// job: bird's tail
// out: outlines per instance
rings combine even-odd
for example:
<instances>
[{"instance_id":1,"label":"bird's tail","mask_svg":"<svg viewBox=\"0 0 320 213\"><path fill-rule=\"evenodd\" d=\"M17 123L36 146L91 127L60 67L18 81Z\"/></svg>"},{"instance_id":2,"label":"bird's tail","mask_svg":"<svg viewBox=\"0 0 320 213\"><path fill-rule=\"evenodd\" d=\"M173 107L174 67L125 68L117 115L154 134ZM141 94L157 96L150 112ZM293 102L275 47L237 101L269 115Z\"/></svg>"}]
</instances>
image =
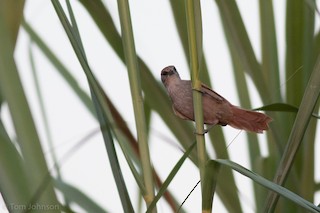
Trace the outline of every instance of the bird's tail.
<instances>
[{"instance_id":1,"label":"bird's tail","mask_svg":"<svg viewBox=\"0 0 320 213\"><path fill-rule=\"evenodd\" d=\"M264 129L265 130L268 130L268 123L272 121L272 118L264 114L257 112L242 109L235 106L232 106L233 117L229 123L227 124L235 128L253 132L258 133L262 133Z\"/></svg>"}]
</instances>

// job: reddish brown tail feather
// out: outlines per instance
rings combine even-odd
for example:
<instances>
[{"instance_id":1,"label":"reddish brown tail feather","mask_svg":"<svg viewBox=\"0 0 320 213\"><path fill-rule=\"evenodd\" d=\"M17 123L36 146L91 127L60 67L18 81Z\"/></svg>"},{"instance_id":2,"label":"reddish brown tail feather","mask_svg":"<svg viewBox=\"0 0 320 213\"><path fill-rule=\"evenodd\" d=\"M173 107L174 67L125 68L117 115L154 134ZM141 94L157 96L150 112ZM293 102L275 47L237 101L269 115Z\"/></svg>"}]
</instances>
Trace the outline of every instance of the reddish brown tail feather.
<instances>
[{"instance_id":1,"label":"reddish brown tail feather","mask_svg":"<svg viewBox=\"0 0 320 213\"><path fill-rule=\"evenodd\" d=\"M257 133L262 133L264 129L265 130L268 130L268 123L272 121L272 118L271 118L264 114L257 112L242 109L232 105L233 119L227 124L235 128L244 130Z\"/></svg>"}]
</instances>

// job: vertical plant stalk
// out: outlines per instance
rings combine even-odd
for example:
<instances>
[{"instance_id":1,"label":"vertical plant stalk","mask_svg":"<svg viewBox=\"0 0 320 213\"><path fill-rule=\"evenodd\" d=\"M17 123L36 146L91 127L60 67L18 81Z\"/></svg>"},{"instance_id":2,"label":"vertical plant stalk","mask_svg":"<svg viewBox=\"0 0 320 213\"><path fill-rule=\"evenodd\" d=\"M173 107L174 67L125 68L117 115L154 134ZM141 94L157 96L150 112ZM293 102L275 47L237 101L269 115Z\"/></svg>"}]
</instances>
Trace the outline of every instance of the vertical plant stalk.
<instances>
[{"instance_id":1,"label":"vertical plant stalk","mask_svg":"<svg viewBox=\"0 0 320 213\"><path fill-rule=\"evenodd\" d=\"M311 75L299 108L287 145L281 160L277 169L276 174L274 178L274 183L283 186L287 178L291 168L293 166L293 162L295 158L301 144L310 120L312 114L317 102L318 98L320 94L320 56L318 56L317 62ZM279 195L274 192L270 192L267 198L265 205L264 212L273 212L279 199Z\"/></svg>"},{"instance_id":2,"label":"vertical plant stalk","mask_svg":"<svg viewBox=\"0 0 320 213\"><path fill-rule=\"evenodd\" d=\"M141 156L142 167L145 186L146 192L145 190L144 198L148 207L154 198L154 192L152 170L150 159L149 149L147 139L147 131L146 124L143 101L142 96L142 90L140 80L140 73L138 69L137 58L135 48L130 14L129 5L127 0L118 0L118 7L120 19L122 37L125 59L128 71L131 92L137 130L139 148Z\"/></svg>"},{"instance_id":3,"label":"vertical plant stalk","mask_svg":"<svg viewBox=\"0 0 320 213\"><path fill-rule=\"evenodd\" d=\"M200 55L199 49L202 48L201 33L198 29L196 25L196 13L195 9L200 9L200 3L192 0L188 0L186 4L187 25L189 46L190 58L191 75L192 79L193 94L194 114L196 125L196 136L198 155L198 162L200 173L201 185L203 189L203 180L205 172L205 168L207 159L205 145L205 140L203 132L204 132L203 121L202 96L201 91L200 93L201 87L201 83L198 78L199 74L199 53Z\"/></svg>"}]
</instances>

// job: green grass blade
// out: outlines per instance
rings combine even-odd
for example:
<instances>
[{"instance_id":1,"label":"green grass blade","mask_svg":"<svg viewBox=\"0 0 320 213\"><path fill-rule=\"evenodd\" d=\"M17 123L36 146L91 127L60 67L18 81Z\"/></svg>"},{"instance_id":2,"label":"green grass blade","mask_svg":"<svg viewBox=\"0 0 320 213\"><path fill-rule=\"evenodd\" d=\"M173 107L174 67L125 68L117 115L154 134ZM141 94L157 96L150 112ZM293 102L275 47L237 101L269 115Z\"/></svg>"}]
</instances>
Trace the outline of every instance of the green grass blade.
<instances>
[{"instance_id":1,"label":"green grass blade","mask_svg":"<svg viewBox=\"0 0 320 213\"><path fill-rule=\"evenodd\" d=\"M253 172L245 168L240 165L228 160L218 159L214 160L214 161L220 164L228 167L251 179L255 182L270 190L271 190L280 195L290 200L300 206L311 212L319 213L320 212L320 208L316 206L308 201L302 198L296 194L283 187L272 182Z\"/></svg>"},{"instance_id":2,"label":"green grass blade","mask_svg":"<svg viewBox=\"0 0 320 213\"><path fill-rule=\"evenodd\" d=\"M15 47L17 39L21 21L23 18L23 12L24 8L25 0L18 0L14 1L8 0L1 0L0 3L0 13L1 15L4 19L8 28L8 30L9 36L14 47Z\"/></svg>"},{"instance_id":3,"label":"green grass blade","mask_svg":"<svg viewBox=\"0 0 320 213\"><path fill-rule=\"evenodd\" d=\"M27 206L31 196L31 192L28 185L27 176L26 172L24 167L23 160L18 151L14 145L11 141L5 129L1 120L0 121L0 181L0 190L8 209L12 211L12 209L10 209L10 205L17 204L23 205Z\"/></svg>"},{"instance_id":4,"label":"green grass blade","mask_svg":"<svg viewBox=\"0 0 320 213\"><path fill-rule=\"evenodd\" d=\"M278 54L278 50L276 36L275 24L273 8L273 1L269 1L259 0L260 20L261 37L262 55L262 73L268 85L267 89L268 89L271 96L269 102L281 101L282 100L280 92L280 82L279 69Z\"/></svg>"},{"instance_id":5,"label":"green grass blade","mask_svg":"<svg viewBox=\"0 0 320 213\"><path fill-rule=\"evenodd\" d=\"M167 189L169 185L173 179L180 169L184 162L189 156L194 147L195 147L196 143L193 143L185 152L183 155L176 164L162 185L154 199L149 206L146 212L152 212L158 201L163 195Z\"/></svg>"},{"instance_id":6,"label":"green grass blade","mask_svg":"<svg viewBox=\"0 0 320 213\"><path fill-rule=\"evenodd\" d=\"M98 117L100 124L102 133L105 143L113 175L117 185L119 196L120 196L124 212L134 212L131 202L124 180L120 167L120 166L116 152L113 139L111 134L110 127L108 124L110 123L105 115L102 110L99 102L101 101L101 94L95 94L95 91L92 92L93 99L97 112ZM100 95L100 99L99 101L97 97L96 96Z\"/></svg>"},{"instance_id":7,"label":"green grass blade","mask_svg":"<svg viewBox=\"0 0 320 213\"><path fill-rule=\"evenodd\" d=\"M219 10L225 33L228 42L229 48L233 55L237 55L238 60L241 66L241 71L245 71L250 76L259 92L261 98L264 103L269 103L272 99L269 93L269 89L267 85L261 65L258 62L249 39L249 37L241 17L240 12L236 3L234 0L226 1L216 0L217 5ZM268 143L270 153L275 153L275 158L282 149L283 151L283 146L280 142L282 137L279 132L283 127L274 122L270 124L271 132L270 130L271 136L274 142ZM270 116L274 119L278 121L278 115L271 113L270 112ZM276 144L276 146L272 146L272 144Z\"/></svg>"},{"instance_id":8,"label":"green grass blade","mask_svg":"<svg viewBox=\"0 0 320 213\"><path fill-rule=\"evenodd\" d=\"M52 3L62 24L63 25L71 43L82 67L88 79L89 84L92 94L93 102L96 109L100 125L107 150L110 163L116 183L121 200L123 208L125 212L133 212L133 208L130 199L122 174L120 166L118 160L110 130L110 126L108 125L112 122L109 121L105 111L108 110L103 93L100 87L93 76L89 66L84 55L85 55L81 48L82 45L77 44L82 41L76 39L81 37L79 35L75 37L75 32L71 26L58 0L52 0Z\"/></svg>"},{"instance_id":9,"label":"green grass blade","mask_svg":"<svg viewBox=\"0 0 320 213\"><path fill-rule=\"evenodd\" d=\"M292 78L286 83L287 93L287 103L295 105L299 105L303 95L303 92L307 83L313 67L313 47L314 25L314 13L305 1L287 1L286 26L286 79Z\"/></svg>"},{"instance_id":10,"label":"green grass blade","mask_svg":"<svg viewBox=\"0 0 320 213\"><path fill-rule=\"evenodd\" d=\"M231 53L232 62L233 66L234 74L238 95L240 101L240 105L244 107L244 108L251 109L251 104L249 92L247 83L241 62L232 45L229 45L229 49ZM264 171L258 166L257 161L257 160L261 158L261 153L259 145L259 143L257 135L253 134L247 134L248 142L247 140L249 155L250 164L253 171ZM257 207L258 206L263 203L265 197L262 195L265 195L257 190L259 190L257 186L258 185L253 185L254 189L254 196L256 203ZM229 38L228 34L227 36L226 34L227 39Z\"/></svg>"},{"instance_id":11,"label":"green grass blade","mask_svg":"<svg viewBox=\"0 0 320 213\"><path fill-rule=\"evenodd\" d=\"M69 184L64 182L59 179L55 179L54 182L55 187L64 194L69 201L73 203L77 204L87 212L102 213L104 213L109 212L105 210L100 206L92 200L84 193L77 188Z\"/></svg>"},{"instance_id":12,"label":"green grass blade","mask_svg":"<svg viewBox=\"0 0 320 213\"><path fill-rule=\"evenodd\" d=\"M59 59L55 57L55 56L41 39L32 29L27 23L24 23L24 26L29 35L48 59L57 69L63 78L77 95L87 108L92 114L97 119L90 97L79 87L77 82L75 78L71 75L69 70L65 67ZM138 152L137 143L134 137L128 127L126 123L109 98L104 94L105 100L107 104L110 109L110 113L109 117L113 117L113 130L117 139L120 143L121 148L127 150L123 152L127 159L133 159L137 167L141 168L140 160L138 158L139 153ZM136 179L138 184L142 191L144 187L137 173L133 168L134 168L131 160L127 160L128 163Z\"/></svg>"},{"instance_id":13,"label":"green grass blade","mask_svg":"<svg viewBox=\"0 0 320 213\"><path fill-rule=\"evenodd\" d=\"M307 129L310 118L320 94L320 58L319 56L316 66L315 66L306 89L297 115L284 153L278 167L276 174L274 178L276 184L283 185L286 179L293 164L294 159ZM269 211L275 208L278 198L278 194L270 193L266 201L265 209Z\"/></svg>"},{"instance_id":14,"label":"green grass blade","mask_svg":"<svg viewBox=\"0 0 320 213\"><path fill-rule=\"evenodd\" d=\"M208 161L206 167L206 169L204 179L204 183L203 185L205 186L202 192L202 200L203 198L202 207L202 211L205 212L212 212L212 205L215 191L218 180L218 177L220 169L220 165L214 161Z\"/></svg>"},{"instance_id":15,"label":"green grass blade","mask_svg":"<svg viewBox=\"0 0 320 213\"><path fill-rule=\"evenodd\" d=\"M32 172L28 173L27 181L28 181L31 193L35 193L39 184L46 175L48 170L44 156L41 147L39 138L35 126L20 79L13 55L13 51L14 47L7 27L1 14L0 17L0 44L1 48L0 55L0 86L2 94L8 104L18 139L19 144L24 161L25 170L31 170ZM37 203L46 204L58 205L57 199L51 182L46 189L42 193L40 197L38 198Z\"/></svg>"},{"instance_id":16,"label":"green grass blade","mask_svg":"<svg viewBox=\"0 0 320 213\"><path fill-rule=\"evenodd\" d=\"M96 114L91 100L87 93L81 88L75 78L71 75L69 70L66 67L57 57L46 44L34 30L28 23L23 20L22 25L24 29L29 35L32 40L39 48L52 64L63 78L77 95L84 104L90 113L96 118Z\"/></svg>"},{"instance_id":17,"label":"green grass blade","mask_svg":"<svg viewBox=\"0 0 320 213\"><path fill-rule=\"evenodd\" d=\"M71 73L54 54L38 35L31 27L27 22L23 22L23 26L30 36L30 37L40 49L42 52L54 66L58 72L80 99L87 108L95 118L97 118L94 109L92 102L88 94L83 90L79 86L76 80ZM139 165L139 161L136 156L137 154L137 142L127 126L127 125L109 98L105 94L105 99L108 106L109 106L112 117L114 117L114 123L118 128L115 127L114 130L116 136L119 141L128 141L124 144L131 144L132 149L128 148L127 150L132 153L128 155L133 159L134 159L136 164ZM136 154L133 154L135 152Z\"/></svg>"},{"instance_id":18,"label":"green grass blade","mask_svg":"<svg viewBox=\"0 0 320 213\"><path fill-rule=\"evenodd\" d=\"M225 33L230 35L229 43L231 42L237 52L238 56L241 60L244 70L252 77L253 81L259 92L263 101L268 101L269 96L266 82L262 74L261 66L257 60L255 55L246 30L243 21L236 3L234 0L225 1L223 0L215 0L218 7L222 21Z\"/></svg>"},{"instance_id":19,"label":"green grass blade","mask_svg":"<svg viewBox=\"0 0 320 213\"><path fill-rule=\"evenodd\" d=\"M143 195L147 205L148 207L154 198L154 186L152 172L152 165L151 167L149 148L147 137L147 131L145 115L143 103L140 72L138 66L131 21L130 13L129 4L127 0L118 0L118 7L120 19L121 30L125 59L128 71L129 80L133 106L134 109L135 121L137 129L137 134L141 160L143 176L146 190Z\"/></svg>"}]
</instances>

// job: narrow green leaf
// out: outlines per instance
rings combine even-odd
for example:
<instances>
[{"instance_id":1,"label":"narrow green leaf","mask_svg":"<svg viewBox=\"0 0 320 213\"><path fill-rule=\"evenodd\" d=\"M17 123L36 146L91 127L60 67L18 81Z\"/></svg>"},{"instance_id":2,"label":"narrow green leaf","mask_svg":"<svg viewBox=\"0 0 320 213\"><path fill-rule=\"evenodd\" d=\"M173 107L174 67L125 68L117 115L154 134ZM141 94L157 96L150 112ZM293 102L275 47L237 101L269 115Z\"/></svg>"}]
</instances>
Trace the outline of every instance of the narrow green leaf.
<instances>
[{"instance_id":1,"label":"narrow green leaf","mask_svg":"<svg viewBox=\"0 0 320 213\"><path fill-rule=\"evenodd\" d=\"M234 72L234 76L236 80L236 84L238 95L240 101L240 105L245 108L251 109L251 103L250 98L249 91L242 64L238 55L232 44L231 46L231 42L228 42L229 46L229 50L231 54L233 68ZM255 172L257 168L256 163L257 159L261 158L261 153L258 140L257 135L253 134L247 134L248 141L248 145L249 157L251 167ZM255 184L254 187L254 195L257 207L260 203L264 202L260 199L262 194L258 193L258 189ZM226 34L227 41L229 38L230 40L230 35ZM229 171L231 170L226 170Z\"/></svg>"},{"instance_id":2,"label":"narrow green leaf","mask_svg":"<svg viewBox=\"0 0 320 213\"><path fill-rule=\"evenodd\" d=\"M262 74L261 66L257 60L255 55L246 30L243 21L236 3L234 0L230 0L226 1L222 0L216 0L217 5L219 10L225 32L225 33L230 35L229 43L230 41L234 48L237 52L238 56L241 60L243 68L252 78L254 83L257 88L260 95L263 101L268 101L269 96L266 82Z\"/></svg>"},{"instance_id":3,"label":"narrow green leaf","mask_svg":"<svg viewBox=\"0 0 320 213\"><path fill-rule=\"evenodd\" d=\"M215 191L218 180L218 177L220 169L220 164L214 161L208 161L207 165L206 166L206 170L204 180L204 188L202 192L202 200L203 198L202 207L202 211L205 212L212 212L212 205Z\"/></svg>"},{"instance_id":4,"label":"narrow green leaf","mask_svg":"<svg viewBox=\"0 0 320 213\"><path fill-rule=\"evenodd\" d=\"M106 213L107 211L105 210L99 205L84 193L77 188L69 184L64 182L59 179L54 179L54 183L55 187L63 193L63 194L69 201L78 205L82 208L87 212L102 213Z\"/></svg>"},{"instance_id":5,"label":"narrow green leaf","mask_svg":"<svg viewBox=\"0 0 320 213\"><path fill-rule=\"evenodd\" d=\"M56 68L58 72L71 88L75 92L82 102L87 108L95 118L97 118L92 102L89 96L86 92L79 87L78 83L69 70L62 63L51 51L50 49L37 34L31 27L27 22L23 22L23 26L30 36L30 37L40 49L48 59ZM111 114L114 119L114 125L118 128L114 127L114 131L118 141L129 141L123 144L129 143L133 147L132 149L128 148L130 158L134 159L139 168L140 163L137 158L137 143L134 137L130 131L126 123L109 98L105 95L106 102L110 109Z\"/></svg>"},{"instance_id":6,"label":"narrow green leaf","mask_svg":"<svg viewBox=\"0 0 320 213\"><path fill-rule=\"evenodd\" d=\"M31 196L31 192L28 185L27 176L26 171L24 167L23 160L18 151L10 139L0 118L0 180L0 188L1 194L7 206L8 210L13 211L9 208L14 204L18 204L27 206Z\"/></svg>"},{"instance_id":7,"label":"narrow green leaf","mask_svg":"<svg viewBox=\"0 0 320 213\"><path fill-rule=\"evenodd\" d=\"M4 21L8 30L9 36L12 43L14 47L15 47L21 22L23 18L23 12L24 8L25 0L17 0L13 1L9 0L4 0L0 1L0 13L3 18Z\"/></svg>"},{"instance_id":8,"label":"narrow green leaf","mask_svg":"<svg viewBox=\"0 0 320 213\"><path fill-rule=\"evenodd\" d=\"M169 185L173 179L180 169L185 160L189 157L190 154L194 147L195 147L196 143L193 143L186 151L176 164L162 185L154 199L149 206L146 212L152 212L153 209L156 205L158 201L163 195L167 189Z\"/></svg>"},{"instance_id":9,"label":"narrow green leaf","mask_svg":"<svg viewBox=\"0 0 320 213\"><path fill-rule=\"evenodd\" d=\"M238 195L234 188L236 188L235 182L233 177L233 173L229 170L222 170L221 172L224 177L228 180L224 182L219 182L217 186L217 192L225 206L230 212L235 210L239 211L241 207ZM189 55L187 31L186 19L186 15L185 10L180 9L185 7L185 1L170 0L172 11L175 21L176 28L178 29L179 36L183 47L186 58L189 62ZM229 158L227 150L227 145L221 127L216 127L210 131L209 134L211 144L214 148L216 154L218 158ZM208 86L212 87L204 53L201 53L202 57L201 61L200 68L199 78ZM221 187L224 190L220 190Z\"/></svg>"},{"instance_id":10,"label":"narrow green leaf","mask_svg":"<svg viewBox=\"0 0 320 213\"><path fill-rule=\"evenodd\" d=\"M293 164L294 159L307 129L310 118L320 94L320 56L318 59L316 66L315 66L306 89L298 112L284 153L278 167L276 174L274 178L274 182L280 185L284 184L291 168ZM275 207L279 196L274 193L270 193L266 200L265 211L272 211Z\"/></svg>"},{"instance_id":11,"label":"narrow green leaf","mask_svg":"<svg viewBox=\"0 0 320 213\"><path fill-rule=\"evenodd\" d=\"M120 166L118 160L110 130L110 126L108 125L112 122L109 121L105 111L108 110L101 87L99 85L92 74L85 57L85 53L81 51L84 50L80 47L83 46L77 43L81 42L79 33L76 37L75 35L76 33L71 26L58 0L52 0L52 3L63 26L67 34L76 54L83 69L88 79L89 85L90 87L94 105L95 106L103 136L107 150L110 163L121 200L123 208L125 212L133 212L133 208L130 199L122 174Z\"/></svg>"},{"instance_id":12,"label":"narrow green leaf","mask_svg":"<svg viewBox=\"0 0 320 213\"><path fill-rule=\"evenodd\" d=\"M290 104L282 103L274 103L272 104L267 105L257 108L253 109L255 110L270 111L287 112L298 112L298 110L299 108L294 106Z\"/></svg>"},{"instance_id":13,"label":"narrow green leaf","mask_svg":"<svg viewBox=\"0 0 320 213\"><path fill-rule=\"evenodd\" d=\"M150 70L140 57L138 57L138 64L140 65L141 73L141 85L144 92L145 98L146 103L159 114L169 128L173 133L179 140L182 145L185 149L191 145L192 141L189 139L194 137L193 132L193 128L191 124L182 120L177 118L172 111L171 104L167 94L166 93L163 86L155 78L152 74ZM81 0L81 2L92 17L104 36L121 60L125 62L122 44L120 35L117 31L114 23L111 18L111 16L108 11L100 0ZM191 159L196 163L196 152L191 153Z\"/></svg>"},{"instance_id":14,"label":"narrow green leaf","mask_svg":"<svg viewBox=\"0 0 320 213\"><path fill-rule=\"evenodd\" d=\"M110 113L109 117L113 117L113 130L117 139L118 139L120 145L127 160L129 166L132 170L132 172L141 190L144 191L144 187L137 172L130 159L133 159L135 164L139 168L141 168L140 160L138 158L139 154L138 152L137 143L134 137L128 127L126 123L109 98L104 94L105 101L110 109ZM31 26L24 22L23 24L26 30L29 34L31 38L38 46L47 57L57 69L63 78L77 95L87 108L92 114L97 119L90 97L79 87L77 82L75 78L70 74L70 72L62 63L50 50L37 34L32 30Z\"/></svg>"},{"instance_id":15,"label":"narrow green leaf","mask_svg":"<svg viewBox=\"0 0 320 213\"><path fill-rule=\"evenodd\" d=\"M310 76L313 66L314 66L312 53L313 53L314 20L314 11L307 5L305 0L298 0L296 1L288 1L286 11L286 79L290 79L286 84L287 98L287 102L290 104L298 105L302 99L303 92Z\"/></svg>"},{"instance_id":16,"label":"narrow green leaf","mask_svg":"<svg viewBox=\"0 0 320 213\"><path fill-rule=\"evenodd\" d=\"M261 39L262 53L262 74L268 84L267 90L268 89L271 96L269 101L273 102L282 100L280 92L280 81L279 70L277 39L276 41L275 19L273 9L273 1L269 1L259 0L260 18Z\"/></svg>"},{"instance_id":17,"label":"narrow green leaf","mask_svg":"<svg viewBox=\"0 0 320 213\"><path fill-rule=\"evenodd\" d=\"M35 193L41 180L46 176L48 170L43 152L41 147L40 142L27 100L20 79L16 65L14 60L14 56L13 52L14 48L8 29L4 21L5 21L2 15L0 15L0 44L1 48L0 55L0 89L4 98L7 101L18 139L21 152L23 157L25 170L33 171L27 174L28 178L27 179L31 193ZM49 184L47 188L42 193L35 202L42 204L58 205L58 203L52 184Z\"/></svg>"},{"instance_id":18,"label":"narrow green leaf","mask_svg":"<svg viewBox=\"0 0 320 213\"><path fill-rule=\"evenodd\" d=\"M300 206L311 212L319 213L320 212L320 208L316 206L308 201L302 198L296 194L283 187L272 182L253 172L245 168L238 164L228 160L218 159L214 160L214 161L220 164L228 167L251 179L255 182L261 185L266 188L267 188L280 195L290 200Z\"/></svg>"},{"instance_id":19,"label":"narrow green leaf","mask_svg":"<svg viewBox=\"0 0 320 213\"><path fill-rule=\"evenodd\" d=\"M56 69L58 72L68 84L77 95L84 104L88 110L96 119L96 114L91 100L87 93L81 88L76 80L70 73L66 66L62 64L62 63L46 44L34 30L28 23L23 20L22 25L24 29L29 35L32 40L39 48L42 52L48 59Z\"/></svg>"}]
</instances>

